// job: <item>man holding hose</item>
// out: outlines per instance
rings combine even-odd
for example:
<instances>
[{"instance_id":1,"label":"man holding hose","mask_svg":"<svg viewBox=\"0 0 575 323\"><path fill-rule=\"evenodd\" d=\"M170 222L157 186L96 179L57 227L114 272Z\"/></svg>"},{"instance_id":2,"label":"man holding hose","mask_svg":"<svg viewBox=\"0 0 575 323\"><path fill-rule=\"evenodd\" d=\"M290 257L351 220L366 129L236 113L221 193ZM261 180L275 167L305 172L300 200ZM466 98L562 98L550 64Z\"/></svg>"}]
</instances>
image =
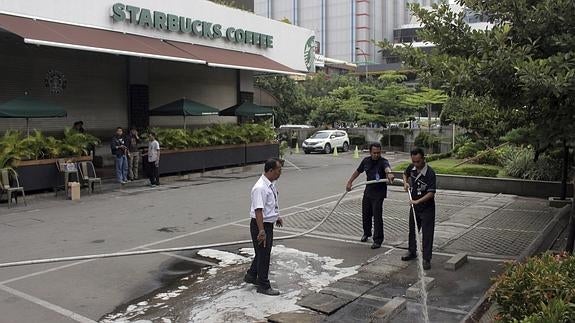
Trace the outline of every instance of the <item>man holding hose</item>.
<instances>
[{"instance_id":1,"label":"man holding hose","mask_svg":"<svg viewBox=\"0 0 575 323\"><path fill-rule=\"evenodd\" d=\"M271 253L273 241L273 226L282 227L283 222L279 215L278 193L274 183L281 175L283 163L282 159L272 158L265 162L264 168L264 172L251 190L251 203L250 214L251 218L250 231L255 252L255 256L249 269L244 278L245 282L257 285L257 292L271 296L276 296L280 294L278 290L272 288L268 277Z\"/></svg>"},{"instance_id":2,"label":"man holding hose","mask_svg":"<svg viewBox=\"0 0 575 323\"><path fill-rule=\"evenodd\" d=\"M432 257L432 251L434 234L435 218L435 202L434 198L436 190L436 175L434 171L430 166L426 164L424 152L421 148L415 148L410 153L412 162L405 171L403 175L404 187L405 191L410 193L411 197L410 201L411 205L409 217L409 242L408 253L400 259L404 261L409 261L417 258L416 252L418 248L416 238L415 223L413 214L414 210L417 223L417 231L422 230L423 239L422 243L423 263L423 267L426 271L431 268L430 262Z\"/></svg>"},{"instance_id":3,"label":"man holding hose","mask_svg":"<svg viewBox=\"0 0 575 323\"><path fill-rule=\"evenodd\" d=\"M383 206L384 200L387 196L387 186L384 182L366 185L362 201L362 213L363 231L362 242L366 242L372 234L372 222L373 224L373 240L372 249L379 249L384 240L383 217ZM346 190L351 192L353 181L364 171L368 181L375 180L384 180L386 177L391 184L394 179L390 165L387 159L381 156L382 149L380 143L372 143L369 148L370 152L370 156L363 159L358 167L351 176L346 185Z\"/></svg>"}]
</instances>

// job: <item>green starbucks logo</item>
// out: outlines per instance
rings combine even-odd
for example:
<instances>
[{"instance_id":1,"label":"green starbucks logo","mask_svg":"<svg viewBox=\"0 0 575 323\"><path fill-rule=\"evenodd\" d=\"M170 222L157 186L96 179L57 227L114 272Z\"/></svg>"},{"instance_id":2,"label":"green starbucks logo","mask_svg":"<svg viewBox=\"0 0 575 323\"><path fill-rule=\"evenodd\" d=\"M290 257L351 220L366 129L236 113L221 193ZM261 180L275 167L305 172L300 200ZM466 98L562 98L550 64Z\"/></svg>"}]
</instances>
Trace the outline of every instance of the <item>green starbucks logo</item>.
<instances>
[{"instance_id":1,"label":"green starbucks logo","mask_svg":"<svg viewBox=\"0 0 575 323\"><path fill-rule=\"evenodd\" d=\"M304 48L304 52L305 64L308 71L310 72L314 71L315 51L315 36L311 36L307 41Z\"/></svg>"}]
</instances>

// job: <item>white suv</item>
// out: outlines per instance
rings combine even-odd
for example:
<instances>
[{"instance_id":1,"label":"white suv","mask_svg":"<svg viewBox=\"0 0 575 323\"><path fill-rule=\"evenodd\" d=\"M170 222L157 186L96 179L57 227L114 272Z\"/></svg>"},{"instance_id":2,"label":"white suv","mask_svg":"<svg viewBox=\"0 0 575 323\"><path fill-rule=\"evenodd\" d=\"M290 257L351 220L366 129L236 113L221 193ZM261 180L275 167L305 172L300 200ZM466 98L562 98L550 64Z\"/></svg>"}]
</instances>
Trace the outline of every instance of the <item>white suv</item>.
<instances>
[{"instance_id":1,"label":"white suv","mask_svg":"<svg viewBox=\"0 0 575 323\"><path fill-rule=\"evenodd\" d=\"M341 130L323 130L315 133L309 138L304 141L302 145L305 154L308 154L313 151L319 151L325 153L331 153L334 148L340 149L344 151L349 151L349 138L346 132Z\"/></svg>"}]
</instances>

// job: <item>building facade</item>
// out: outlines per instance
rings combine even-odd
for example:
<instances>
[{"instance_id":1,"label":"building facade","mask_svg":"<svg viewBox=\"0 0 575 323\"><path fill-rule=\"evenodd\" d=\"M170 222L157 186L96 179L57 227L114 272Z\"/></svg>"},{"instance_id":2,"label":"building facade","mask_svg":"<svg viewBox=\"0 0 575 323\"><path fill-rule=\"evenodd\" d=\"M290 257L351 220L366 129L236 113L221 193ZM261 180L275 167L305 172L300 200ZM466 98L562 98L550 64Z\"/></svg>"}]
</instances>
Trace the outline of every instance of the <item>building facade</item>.
<instances>
[{"instance_id":1,"label":"building facade","mask_svg":"<svg viewBox=\"0 0 575 323\"><path fill-rule=\"evenodd\" d=\"M291 23L314 31L316 35L316 44L318 53L326 57L358 64L381 64L383 58L373 40L378 41L386 39L392 41L394 37L394 30L411 21L411 15L408 8L408 3L417 2L424 6L430 6L434 3L438 3L442 0L302 0L254 0L254 13L272 19L288 21Z\"/></svg>"},{"instance_id":2,"label":"building facade","mask_svg":"<svg viewBox=\"0 0 575 323\"><path fill-rule=\"evenodd\" d=\"M250 12L218 5L206 0L167 0L160 2L149 0L132 0L126 3L107 0L83 1L70 0L48 1L33 0L25 1L0 0L0 104L19 97L27 96L63 107L69 113L66 118L30 120L30 127L49 132L58 132L75 121L82 120L88 132L107 137L117 127L181 126L181 117L149 117L149 110L175 100L185 98L222 109L253 98L253 75L260 73L304 74L311 70L307 49L314 38L313 31L258 16ZM206 117L191 117L190 124L198 124L235 121L234 117ZM0 131L25 128L25 121L16 119L0 119Z\"/></svg>"}]
</instances>

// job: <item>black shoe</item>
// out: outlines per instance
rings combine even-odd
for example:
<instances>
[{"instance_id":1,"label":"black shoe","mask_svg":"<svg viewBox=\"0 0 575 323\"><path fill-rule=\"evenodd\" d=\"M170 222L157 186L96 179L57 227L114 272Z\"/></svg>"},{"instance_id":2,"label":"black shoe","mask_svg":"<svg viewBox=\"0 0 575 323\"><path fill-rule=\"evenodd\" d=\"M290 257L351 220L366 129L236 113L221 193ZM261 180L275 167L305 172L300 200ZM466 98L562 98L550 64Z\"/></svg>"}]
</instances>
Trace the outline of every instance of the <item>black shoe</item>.
<instances>
[{"instance_id":1,"label":"black shoe","mask_svg":"<svg viewBox=\"0 0 575 323\"><path fill-rule=\"evenodd\" d=\"M264 294L270 296L276 296L280 295L280 292L277 290L270 287L266 289L259 287L258 286L257 293L259 293Z\"/></svg>"},{"instance_id":2,"label":"black shoe","mask_svg":"<svg viewBox=\"0 0 575 323\"><path fill-rule=\"evenodd\" d=\"M371 246L371 249L377 249L381 247L381 244L375 243L374 242Z\"/></svg>"},{"instance_id":3,"label":"black shoe","mask_svg":"<svg viewBox=\"0 0 575 323\"><path fill-rule=\"evenodd\" d=\"M364 235L362 236L360 241L362 242L366 242L370 236L366 235Z\"/></svg>"},{"instance_id":4,"label":"black shoe","mask_svg":"<svg viewBox=\"0 0 575 323\"><path fill-rule=\"evenodd\" d=\"M401 257L401 260L404 261L410 261L417 258L416 254L412 253L410 253L406 254L407 255Z\"/></svg>"},{"instance_id":5,"label":"black shoe","mask_svg":"<svg viewBox=\"0 0 575 323\"><path fill-rule=\"evenodd\" d=\"M257 285L256 278L249 274L246 274L244 277L244 282L250 284Z\"/></svg>"},{"instance_id":6,"label":"black shoe","mask_svg":"<svg viewBox=\"0 0 575 323\"><path fill-rule=\"evenodd\" d=\"M424 270L428 270L432 268L431 267L430 261L427 260L423 260L423 268Z\"/></svg>"}]
</instances>

